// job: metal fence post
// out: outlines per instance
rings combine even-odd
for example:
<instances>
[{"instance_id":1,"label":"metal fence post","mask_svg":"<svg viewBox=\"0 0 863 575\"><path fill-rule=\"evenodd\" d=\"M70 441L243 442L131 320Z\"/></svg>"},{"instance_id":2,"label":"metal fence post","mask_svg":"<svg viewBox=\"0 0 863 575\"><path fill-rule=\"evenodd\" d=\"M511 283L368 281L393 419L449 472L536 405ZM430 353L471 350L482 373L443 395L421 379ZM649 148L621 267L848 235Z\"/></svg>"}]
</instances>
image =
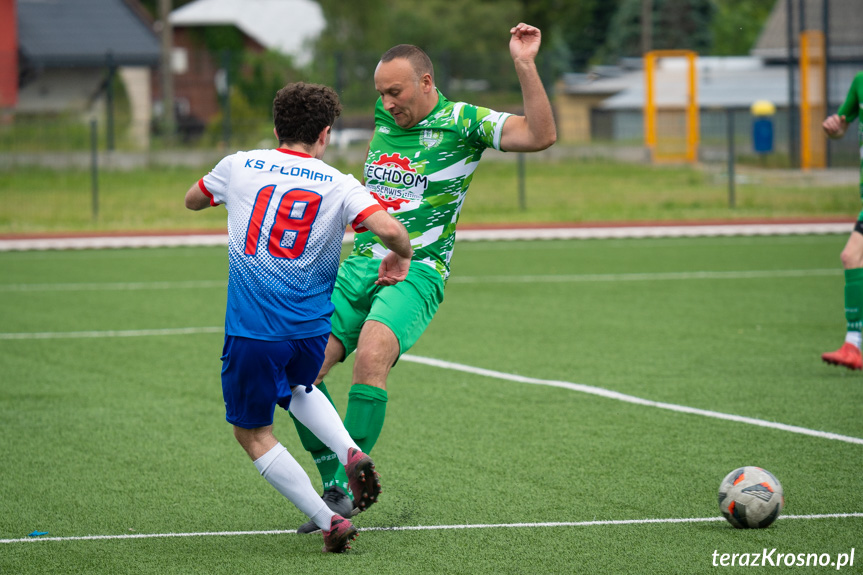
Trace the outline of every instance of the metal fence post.
<instances>
[{"instance_id":1,"label":"metal fence post","mask_svg":"<svg viewBox=\"0 0 863 575\"><path fill-rule=\"evenodd\" d=\"M786 24L787 46L787 53L788 61L787 65L788 77L788 132L789 160L792 168L798 167L798 149L799 145L797 133L794 78L794 38L793 15L793 0L786 0L786 12L787 20Z\"/></svg>"},{"instance_id":2,"label":"metal fence post","mask_svg":"<svg viewBox=\"0 0 863 575\"><path fill-rule=\"evenodd\" d=\"M525 171L526 173L525 164L525 153L519 152L517 156L518 187L519 206L522 211L526 210L526 188L525 183L526 178Z\"/></svg>"},{"instance_id":3,"label":"metal fence post","mask_svg":"<svg viewBox=\"0 0 863 575\"><path fill-rule=\"evenodd\" d=\"M99 211L98 168L98 142L97 119L91 119L90 126L91 154L91 208L92 218L95 222L98 218Z\"/></svg>"},{"instance_id":4,"label":"metal fence post","mask_svg":"<svg viewBox=\"0 0 863 575\"><path fill-rule=\"evenodd\" d=\"M231 54L230 50L224 49L222 55L222 62L224 73L223 113L223 141L226 149L229 148L231 136L231 111L230 106L231 100L230 96L232 79L230 74Z\"/></svg>"},{"instance_id":5,"label":"metal fence post","mask_svg":"<svg viewBox=\"0 0 863 575\"><path fill-rule=\"evenodd\" d=\"M116 66L112 52L108 51L106 57L107 74L106 85L106 147L108 151L113 151L115 147L115 137L114 133L115 129L114 118L114 81L116 73Z\"/></svg>"},{"instance_id":6,"label":"metal fence post","mask_svg":"<svg viewBox=\"0 0 863 575\"><path fill-rule=\"evenodd\" d=\"M830 67L831 63L830 58L830 27L829 23L830 17L830 0L823 0L822 9L822 25L824 37L824 93L825 111L829 114L831 109L830 94ZM826 154L825 161L827 169L832 166L832 159L831 152L832 148L830 139L828 138L825 145L825 150Z\"/></svg>"},{"instance_id":7,"label":"metal fence post","mask_svg":"<svg viewBox=\"0 0 863 575\"><path fill-rule=\"evenodd\" d=\"M734 111L731 107L726 110L727 122L728 158L727 164L728 178L728 198L729 208L734 209L736 204L735 191L735 140Z\"/></svg>"}]
</instances>

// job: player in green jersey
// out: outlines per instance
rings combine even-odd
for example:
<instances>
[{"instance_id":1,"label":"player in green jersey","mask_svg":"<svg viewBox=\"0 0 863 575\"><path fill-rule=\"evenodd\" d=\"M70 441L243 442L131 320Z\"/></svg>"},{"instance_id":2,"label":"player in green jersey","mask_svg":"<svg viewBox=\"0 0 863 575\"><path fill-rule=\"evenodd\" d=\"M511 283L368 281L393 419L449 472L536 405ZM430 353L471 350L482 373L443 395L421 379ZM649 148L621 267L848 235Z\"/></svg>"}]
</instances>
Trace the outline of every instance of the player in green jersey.
<instances>
[{"instance_id":1,"label":"player in green jersey","mask_svg":"<svg viewBox=\"0 0 863 575\"><path fill-rule=\"evenodd\" d=\"M333 296L335 308L325 359L318 379L319 389L327 393L323 379L334 365L356 352L345 419L346 428L365 454L372 449L383 427L387 401L386 381L391 367L420 337L442 302L454 247L457 222L471 179L484 150L490 147L507 152L531 152L546 149L557 140L552 109L534 62L542 39L538 28L521 23L511 29L509 47L523 95L524 115L507 114L461 102L450 102L435 86L432 62L420 48L410 45L397 45L383 55L374 73L375 88L380 95L375 112L375 127L364 170L365 184L381 204L408 229L414 254L406 281L394 287L373 286L369 273L386 251L379 238L369 231L357 231L352 252L341 265ZM322 443L295 421L304 447L312 454L324 482L324 500L337 513L351 512L353 505L347 494L346 475L338 460ZM314 532L314 523L301 526L299 532Z\"/></svg>"},{"instance_id":2,"label":"player in green jersey","mask_svg":"<svg viewBox=\"0 0 863 575\"><path fill-rule=\"evenodd\" d=\"M845 280L844 298L847 329L845 343L836 351L823 354L822 359L827 363L844 366L853 370L863 369L863 357L861 357L861 328L863 328L863 212L862 210L840 257L844 268ZM827 136L835 139L843 137L850 123L860 116L863 105L863 71L855 76L844 103L840 107L837 114L832 115L823 122L823 129ZM861 171L860 194L863 201L863 122L858 121L858 134L861 157Z\"/></svg>"}]
</instances>

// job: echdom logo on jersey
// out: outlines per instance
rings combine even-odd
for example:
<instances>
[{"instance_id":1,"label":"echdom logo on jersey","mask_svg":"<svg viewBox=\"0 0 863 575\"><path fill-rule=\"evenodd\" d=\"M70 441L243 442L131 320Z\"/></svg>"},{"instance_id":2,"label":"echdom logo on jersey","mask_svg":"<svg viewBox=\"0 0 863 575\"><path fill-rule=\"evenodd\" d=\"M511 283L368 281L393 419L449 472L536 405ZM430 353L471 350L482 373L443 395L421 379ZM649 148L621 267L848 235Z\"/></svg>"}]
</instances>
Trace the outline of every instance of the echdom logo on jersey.
<instances>
[{"instance_id":1,"label":"echdom logo on jersey","mask_svg":"<svg viewBox=\"0 0 863 575\"><path fill-rule=\"evenodd\" d=\"M403 205L413 201L420 201L428 185L428 178L411 167L409 158L400 156L397 152L391 155L383 154L376 162L365 165L365 176L369 190L382 206L392 211L398 211Z\"/></svg>"}]
</instances>

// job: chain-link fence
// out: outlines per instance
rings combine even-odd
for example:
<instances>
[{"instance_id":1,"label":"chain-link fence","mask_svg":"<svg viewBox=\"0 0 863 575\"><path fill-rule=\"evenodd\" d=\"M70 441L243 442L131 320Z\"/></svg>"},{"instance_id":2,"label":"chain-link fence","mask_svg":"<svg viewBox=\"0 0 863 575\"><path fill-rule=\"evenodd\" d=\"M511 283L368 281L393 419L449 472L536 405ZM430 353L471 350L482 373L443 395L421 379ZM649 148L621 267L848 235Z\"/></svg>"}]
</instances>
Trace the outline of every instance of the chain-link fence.
<instances>
[{"instance_id":1,"label":"chain-link fence","mask_svg":"<svg viewBox=\"0 0 863 575\"><path fill-rule=\"evenodd\" d=\"M373 107L377 97L372 76L380 54L360 51L322 55L304 71L293 68L290 59L273 53L183 52L181 72L173 75L173 117L168 117L157 69L116 67L106 61L105 67L57 67L23 72L17 107L6 110L0 123L0 151L4 155L3 166L39 162L39 154L50 155L55 163L59 154L72 158L89 153L91 120L99 124L99 149L119 154L139 154L145 161L186 151L239 149L272 144L271 104L276 91L287 82L304 81L331 85L340 95L344 111L336 126L337 144L351 144L373 126ZM521 106L520 89L509 54L456 54L443 52L430 55L436 66L436 84L451 99L467 100L500 110L519 111Z\"/></svg>"},{"instance_id":2,"label":"chain-link fence","mask_svg":"<svg viewBox=\"0 0 863 575\"><path fill-rule=\"evenodd\" d=\"M96 120L98 128L98 150L113 153L104 164L120 166L186 160L192 164L208 153L272 145L271 101L276 90L289 81L305 81L329 84L340 94L344 109L333 135L338 149L364 143L373 124L373 106L377 97L372 76L380 54L359 51L321 55L307 69L297 70L288 58L271 53L191 52L185 55L181 72L173 76L173 116L168 120L156 69L112 66L108 55L104 67L61 67L21 71L22 83L16 108L5 110L0 119L0 168L19 165L63 166L89 163L91 138L90 122ZM430 54L436 68L436 84L450 100L463 100L504 111L521 112L522 101L518 82L509 53L439 53ZM701 108L699 158L702 162L722 161L727 148L728 118L734 117L737 149L743 157L753 155L752 118L747 108L736 107L729 117L726 106ZM597 102L589 110L589 137L579 139L579 145L614 144L619 148L644 146L644 120L641 108L606 109ZM774 142L771 164L785 166L791 165L789 122L798 120L781 107L772 118ZM853 166L859 158L857 142L851 136L829 143L830 166ZM540 57L537 64L555 107L564 105L555 96L555 79L548 63ZM844 78L831 78L831 111L844 97L847 86ZM560 124L560 146L572 143L567 125Z\"/></svg>"},{"instance_id":3,"label":"chain-link fence","mask_svg":"<svg viewBox=\"0 0 863 575\"><path fill-rule=\"evenodd\" d=\"M90 196L115 185L102 180L118 181L130 190L129 197L147 197L152 180L139 188L121 174L142 169L159 176L163 170L185 167L192 172L210 168L223 156L236 150L273 147L271 108L274 93L287 82L304 81L332 85L342 98L343 112L335 127L328 160L342 161L342 169L358 171L373 125L373 112L376 99L373 76L380 54L359 51L319 55L312 65L298 70L289 59L273 53L189 51L173 79L173 113L168 115L157 69L114 66L107 54L104 65L87 67L59 66L37 70L22 70L17 106L0 111L0 182L14 172L14 185L5 186L0 229L26 232L29 215L22 216L9 207L25 196L29 201L46 177L38 210L55 210L63 218L78 210L68 226L75 228L101 212ZM644 115L637 103L629 109L604 107L602 98L595 98L585 112L587 128L574 139L556 78L548 61L540 57L537 64L558 117L558 143L546 154L529 162L589 157L594 161L649 162L644 143ZM772 147L769 153L755 152L753 117L747 107L700 106L698 163L719 168L735 163L766 168L793 167L789 122L798 118L780 106L772 117ZM522 95L509 53L432 53L438 87L450 100L462 100L498 110L521 113ZM860 162L856 133L848 133L843 140L828 142L829 166L855 168ZM831 74L830 110L836 109L848 90L847 74ZM107 193L101 200L105 222L111 215ZM488 154L498 160L518 160L517 154ZM144 226L147 222L118 220L111 225ZM163 184L175 186L177 180L193 177L184 172ZM73 199L65 190L85 190ZM22 185L21 172L34 179ZM177 209L173 202L163 213Z\"/></svg>"}]
</instances>

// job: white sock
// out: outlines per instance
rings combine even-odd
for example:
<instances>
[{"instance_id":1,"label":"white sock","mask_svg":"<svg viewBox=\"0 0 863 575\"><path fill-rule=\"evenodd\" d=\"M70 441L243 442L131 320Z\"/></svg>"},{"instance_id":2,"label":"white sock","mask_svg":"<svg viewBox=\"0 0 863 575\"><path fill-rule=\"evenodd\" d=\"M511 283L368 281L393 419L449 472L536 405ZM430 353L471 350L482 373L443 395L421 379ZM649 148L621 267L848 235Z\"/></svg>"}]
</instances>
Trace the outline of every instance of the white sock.
<instances>
[{"instance_id":1,"label":"white sock","mask_svg":"<svg viewBox=\"0 0 863 575\"><path fill-rule=\"evenodd\" d=\"M847 343L851 343L857 347L858 349L861 348L861 340L863 340L863 336L861 336L861 332L857 331L847 331L845 341Z\"/></svg>"},{"instance_id":2,"label":"white sock","mask_svg":"<svg viewBox=\"0 0 863 575\"><path fill-rule=\"evenodd\" d=\"M293 415L337 455L341 464L346 466L348 449L351 447L359 449L357 445L346 430L336 410L323 393L314 385L312 391L307 394L303 388L295 387L296 392L292 396L289 409Z\"/></svg>"},{"instance_id":3,"label":"white sock","mask_svg":"<svg viewBox=\"0 0 863 575\"><path fill-rule=\"evenodd\" d=\"M333 513L313 487L309 478L303 469L282 444L278 444L254 462L255 466L263 477L280 493L288 499L299 509L308 516L323 530L330 530Z\"/></svg>"}]
</instances>

